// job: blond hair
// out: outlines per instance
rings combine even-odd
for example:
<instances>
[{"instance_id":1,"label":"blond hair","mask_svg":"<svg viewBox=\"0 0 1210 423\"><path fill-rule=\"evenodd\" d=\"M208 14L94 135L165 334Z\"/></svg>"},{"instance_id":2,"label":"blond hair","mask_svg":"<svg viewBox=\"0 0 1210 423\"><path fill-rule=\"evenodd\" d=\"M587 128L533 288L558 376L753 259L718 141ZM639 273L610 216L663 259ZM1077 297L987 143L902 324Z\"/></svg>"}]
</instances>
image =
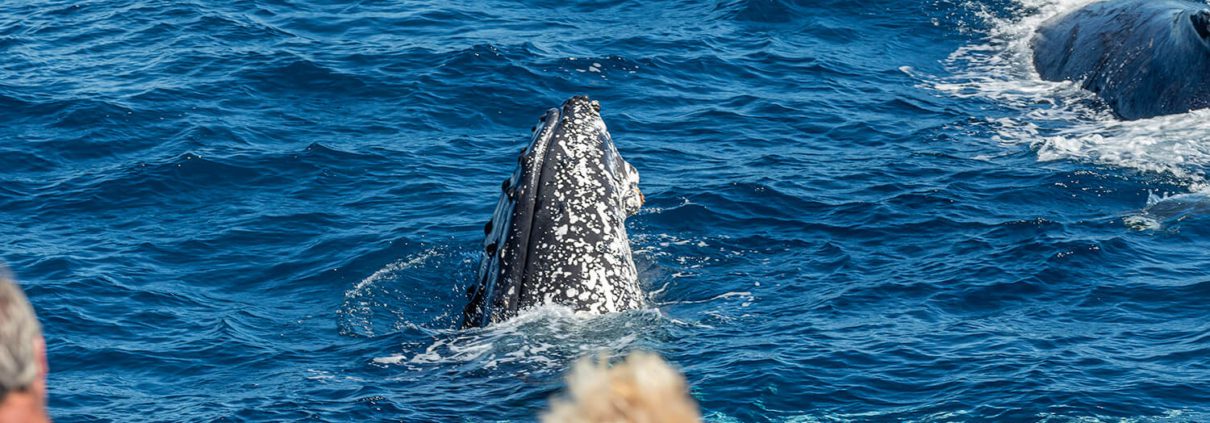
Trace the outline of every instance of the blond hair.
<instances>
[{"instance_id":1,"label":"blond hair","mask_svg":"<svg viewBox=\"0 0 1210 423\"><path fill-rule=\"evenodd\" d=\"M563 398L553 398L549 411L543 414L541 419L542 423L677 423L700 422L701 418L696 402L690 397L684 377L656 354L642 352L632 353L624 362L610 368L603 356L596 361L586 358L579 360L567 378L567 390Z\"/></svg>"}]
</instances>

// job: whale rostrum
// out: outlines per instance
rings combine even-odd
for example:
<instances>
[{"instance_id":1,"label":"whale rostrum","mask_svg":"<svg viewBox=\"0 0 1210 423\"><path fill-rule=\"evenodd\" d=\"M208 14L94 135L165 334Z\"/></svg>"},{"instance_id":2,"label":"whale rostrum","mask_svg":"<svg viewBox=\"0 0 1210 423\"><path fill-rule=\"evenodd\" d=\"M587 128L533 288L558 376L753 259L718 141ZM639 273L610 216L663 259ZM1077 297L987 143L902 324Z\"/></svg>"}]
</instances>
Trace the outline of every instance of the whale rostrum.
<instances>
[{"instance_id":1,"label":"whale rostrum","mask_svg":"<svg viewBox=\"0 0 1210 423\"><path fill-rule=\"evenodd\" d=\"M485 326L508 319L525 309L551 304L563 305L580 312L607 313L643 307L643 299L625 225L626 218L637 212L645 199L638 188L639 176L637 170L620 156L600 114L600 105L582 95L566 100L561 107L547 111L534 129L530 144L519 154L517 170L501 184L501 193L493 216L485 226L484 254L463 315L463 328Z\"/></svg>"}]
</instances>

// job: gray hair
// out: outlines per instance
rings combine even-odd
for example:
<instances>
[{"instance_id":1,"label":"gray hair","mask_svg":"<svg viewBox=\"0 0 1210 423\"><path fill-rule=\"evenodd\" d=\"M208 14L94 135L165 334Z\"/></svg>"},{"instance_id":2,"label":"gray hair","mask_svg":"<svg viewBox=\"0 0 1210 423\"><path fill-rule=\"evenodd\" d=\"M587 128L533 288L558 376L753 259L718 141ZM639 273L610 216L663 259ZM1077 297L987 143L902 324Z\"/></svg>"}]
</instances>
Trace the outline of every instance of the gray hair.
<instances>
[{"instance_id":1,"label":"gray hair","mask_svg":"<svg viewBox=\"0 0 1210 423\"><path fill-rule=\"evenodd\" d=\"M28 388L37 380L41 371L41 362L36 345L41 336L41 328L32 306L21 289L1 267L0 269L0 395Z\"/></svg>"}]
</instances>

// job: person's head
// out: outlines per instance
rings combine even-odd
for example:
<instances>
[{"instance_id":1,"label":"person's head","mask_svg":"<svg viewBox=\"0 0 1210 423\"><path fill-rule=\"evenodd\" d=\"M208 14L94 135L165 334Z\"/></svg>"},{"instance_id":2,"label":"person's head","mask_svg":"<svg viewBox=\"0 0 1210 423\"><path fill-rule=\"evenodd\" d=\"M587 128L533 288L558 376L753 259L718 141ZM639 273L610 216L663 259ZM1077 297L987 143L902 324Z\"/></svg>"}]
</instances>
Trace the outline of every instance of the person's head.
<instances>
[{"instance_id":1,"label":"person's head","mask_svg":"<svg viewBox=\"0 0 1210 423\"><path fill-rule=\"evenodd\" d=\"M47 419L45 408L46 388L45 380L47 368L45 356L45 345L40 326L33 309L20 287L0 268L0 396L0 423L22 421L43 421Z\"/></svg>"},{"instance_id":2,"label":"person's head","mask_svg":"<svg viewBox=\"0 0 1210 423\"><path fill-rule=\"evenodd\" d=\"M568 387L564 397L552 399L550 409L540 417L544 423L609 423L622 422L645 423L694 423L702 421L698 407L689 393L685 378L657 355L643 352L632 353L624 362L610 368L603 357L595 362L586 358L579 361L567 378Z\"/></svg>"}]
</instances>

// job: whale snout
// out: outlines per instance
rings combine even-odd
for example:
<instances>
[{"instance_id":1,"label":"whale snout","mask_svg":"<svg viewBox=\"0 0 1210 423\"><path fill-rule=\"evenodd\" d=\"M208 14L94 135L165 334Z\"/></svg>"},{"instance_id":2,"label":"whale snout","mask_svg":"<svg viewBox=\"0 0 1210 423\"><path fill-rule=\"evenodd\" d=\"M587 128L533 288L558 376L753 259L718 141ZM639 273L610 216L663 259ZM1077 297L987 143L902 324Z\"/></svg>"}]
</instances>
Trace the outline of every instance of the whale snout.
<instances>
[{"instance_id":1,"label":"whale snout","mask_svg":"<svg viewBox=\"0 0 1210 423\"><path fill-rule=\"evenodd\" d=\"M606 132L603 121L600 115L600 107L599 102L590 99L586 96L575 96L565 101L561 107L561 114L565 124L573 125L579 127L589 126L600 132Z\"/></svg>"},{"instance_id":2,"label":"whale snout","mask_svg":"<svg viewBox=\"0 0 1210 423\"><path fill-rule=\"evenodd\" d=\"M646 200L639 187L639 174L636 168L620 156L600 114L601 108L599 103L586 96L575 96L564 102L561 108L563 119L562 124L569 128L569 132L580 136L567 137L557 140L570 144L590 144L584 147L599 149L603 157L604 165L598 169L607 173L613 180L621 201L622 208L627 216L636 214ZM572 145L564 145L565 148L577 148Z\"/></svg>"},{"instance_id":3,"label":"whale snout","mask_svg":"<svg viewBox=\"0 0 1210 423\"><path fill-rule=\"evenodd\" d=\"M620 155L600 114L601 105L585 96L576 96L547 111L533 128L530 142L519 157L516 170L501 186L502 192L492 219L484 227L484 253L477 276L479 283L468 292L470 300L464 309L463 327L482 326L507 319L525 309L547 304L561 304L584 312L603 313L634 309L643 306L643 297L630 251L625 219L639 210L645 198L639 187L639 172Z\"/></svg>"}]
</instances>

